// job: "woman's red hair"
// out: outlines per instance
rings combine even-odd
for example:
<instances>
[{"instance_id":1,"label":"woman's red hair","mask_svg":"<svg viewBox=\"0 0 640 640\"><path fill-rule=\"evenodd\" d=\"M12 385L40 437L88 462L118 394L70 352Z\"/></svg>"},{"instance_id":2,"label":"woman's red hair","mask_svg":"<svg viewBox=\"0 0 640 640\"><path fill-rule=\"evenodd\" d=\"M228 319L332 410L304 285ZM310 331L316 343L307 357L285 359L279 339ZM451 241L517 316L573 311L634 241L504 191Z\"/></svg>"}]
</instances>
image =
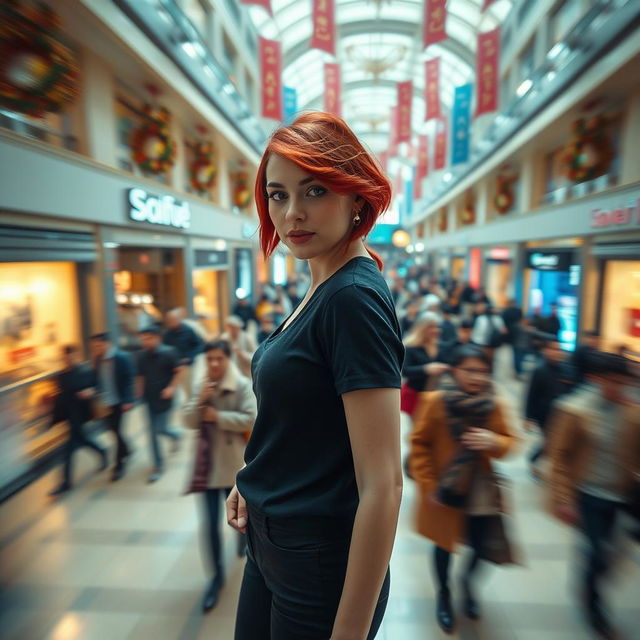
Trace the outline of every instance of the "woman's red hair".
<instances>
[{"instance_id":1,"label":"woman's red hair","mask_svg":"<svg viewBox=\"0 0 640 640\"><path fill-rule=\"evenodd\" d=\"M345 122L340 118L326 112L307 112L298 117L291 125L284 126L275 131L266 148L257 172L255 187L255 196L260 223L260 242L264 254L268 259L280 241L270 217L266 187L266 166L271 154L278 154L294 163L337 193L360 195L365 204L359 212L361 222L354 227L349 238L349 242L365 237L371 230L379 217L387 210L391 201L391 185L374 159L366 150ZM382 260L374 251L366 248L382 270Z\"/></svg>"}]
</instances>

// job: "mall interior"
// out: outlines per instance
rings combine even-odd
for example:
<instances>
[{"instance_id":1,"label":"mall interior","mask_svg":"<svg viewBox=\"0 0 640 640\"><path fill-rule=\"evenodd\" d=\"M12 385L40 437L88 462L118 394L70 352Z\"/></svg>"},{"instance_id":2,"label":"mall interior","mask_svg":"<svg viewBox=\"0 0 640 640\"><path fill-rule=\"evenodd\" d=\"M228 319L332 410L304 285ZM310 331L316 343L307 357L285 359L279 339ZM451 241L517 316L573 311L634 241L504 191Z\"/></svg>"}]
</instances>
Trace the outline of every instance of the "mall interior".
<instances>
[{"instance_id":1,"label":"mall interior","mask_svg":"<svg viewBox=\"0 0 640 640\"><path fill-rule=\"evenodd\" d=\"M392 202L366 239L381 257L400 321L426 306L462 327L466 311L457 293L468 290L467 306L488 300L498 314L515 305L530 331L539 319L557 319L556 341L569 363L587 333L597 337L600 350L628 362L628 395L636 413L635 518L640 485L640 1L631 0L1 0L0 19L0 635L7 640L232 640L246 556L235 550L235 532L220 518L227 580L214 607L203 610L202 595L212 576L206 558L200 495L184 495L194 463L196 433L182 424L183 395L174 399L171 418L184 438L167 455L165 474L149 485L148 413L138 397L122 423L134 453L117 482L86 448L75 451L73 489L53 498L68 450L69 424L55 419L64 345L77 345L81 362L94 363L91 335L107 333L113 345L136 361L142 349L139 331L154 325L164 332L165 313L177 309L202 342L220 337L243 299L256 314L245 328L257 343L263 329L260 310L279 326L304 297L310 282L309 266L281 243L267 260L261 250L253 183L271 132L307 111L327 111L345 120L392 184ZM482 619L457 616L453 637L489 640L568 640L640 637L640 548L631 515L619 518L605 590L613 632L586 621L579 585L585 537L550 513L548 498L552 460L532 471L528 453L546 436L527 427L527 396L541 356L534 350L524 356L524 374L512 370L512 343L497 347L492 376L518 443L512 455L496 463L509 492L507 518L519 559L513 566L487 566L481 577ZM392 579L387 609L376 638L398 640L447 637L436 612L440 602L431 562L433 543L416 530L415 507L423 498L419 483L405 475L398 528L390 563ZM82 427L114 457L115 441L98 410ZM404 410L400 421L403 458L410 454L413 422ZM192 361L193 381L205 374L205 354Z\"/></svg>"}]
</instances>

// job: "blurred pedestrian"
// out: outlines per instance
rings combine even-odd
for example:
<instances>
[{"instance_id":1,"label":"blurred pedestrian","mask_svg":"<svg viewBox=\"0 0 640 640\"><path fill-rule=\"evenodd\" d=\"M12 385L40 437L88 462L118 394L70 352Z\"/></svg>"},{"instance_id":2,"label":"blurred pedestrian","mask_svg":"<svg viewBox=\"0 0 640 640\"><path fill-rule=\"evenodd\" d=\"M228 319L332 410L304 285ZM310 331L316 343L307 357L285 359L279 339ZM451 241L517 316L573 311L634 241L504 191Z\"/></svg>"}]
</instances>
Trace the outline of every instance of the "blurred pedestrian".
<instances>
[{"instance_id":1,"label":"blurred pedestrian","mask_svg":"<svg viewBox=\"0 0 640 640\"><path fill-rule=\"evenodd\" d=\"M140 332L140 337L143 348L138 360L137 395L143 398L147 408L148 418L148 428L151 452L154 466L148 478L149 483L155 483L164 472L164 460L160 440L161 435L172 440L172 452L177 451L180 438L180 433L168 425L176 390L179 384L182 370L180 356L174 348L162 343L160 329L156 326L150 326Z\"/></svg>"},{"instance_id":2,"label":"blurred pedestrian","mask_svg":"<svg viewBox=\"0 0 640 640\"><path fill-rule=\"evenodd\" d=\"M274 321L273 316L269 315L263 315L260 319L260 326L259 330L257 334L257 340L258 344L262 344L273 332L276 328Z\"/></svg>"},{"instance_id":3,"label":"blurred pedestrian","mask_svg":"<svg viewBox=\"0 0 640 640\"><path fill-rule=\"evenodd\" d=\"M232 359L242 374L246 377L251 378L251 361L257 347L254 339L248 332L243 329L243 324L241 319L233 315L228 317L225 322L225 332L219 337L230 343L232 350Z\"/></svg>"},{"instance_id":4,"label":"blurred pedestrian","mask_svg":"<svg viewBox=\"0 0 640 640\"><path fill-rule=\"evenodd\" d=\"M596 331L586 331L582 333L582 337L577 345L572 357L572 362L576 376L576 381L579 385L585 382L589 358L600 349L600 334Z\"/></svg>"},{"instance_id":5,"label":"blurred pedestrian","mask_svg":"<svg viewBox=\"0 0 640 640\"><path fill-rule=\"evenodd\" d=\"M434 313L428 312L420 316L405 340L405 357L402 369L403 382L401 402L402 411L412 416L418 399L418 394L429 389L435 389L440 376L449 370L449 366L445 361L446 357L443 352L443 346L440 340L440 317Z\"/></svg>"},{"instance_id":6,"label":"blurred pedestrian","mask_svg":"<svg viewBox=\"0 0 640 640\"><path fill-rule=\"evenodd\" d=\"M558 313L558 307L556 303L552 303L550 307L551 311L549 315L539 320L540 330L545 333L552 335L557 339L560 337L561 323Z\"/></svg>"},{"instance_id":7,"label":"blurred pedestrian","mask_svg":"<svg viewBox=\"0 0 640 640\"><path fill-rule=\"evenodd\" d=\"M568 525L578 526L588 545L586 561L582 572L580 597L589 625L601 638L612 639L617 637L602 597L602 584L610 569L616 526L623 511L631 508L638 509L640 496L640 405L632 401L625 388L631 383L629 363L617 355L594 352L587 358L586 383L558 402L553 415L550 451L551 465L550 485L552 513Z\"/></svg>"},{"instance_id":8,"label":"blurred pedestrian","mask_svg":"<svg viewBox=\"0 0 640 640\"><path fill-rule=\"evenodd\" d=\"M242 329L247 330L249 322L253 321L257 323L256 311L250 302L249 298L246 296L238 296L232 311L232 315L241 319L242 321ZM272 302L275 297L275 294L272 299L268 295L265 288L265 297Z\"/></svg>"},{"instance_id":9,"label":"blurred pedestrian","mask_svg":"<svg viewBox=\"0 0 640 640\"><path fill-rule=\"evenodd\" d=\"M420 310L421 302L419 298L414 298L407 304L406 311L400 321L401 332L403 336L406 336L413 326L420 314Z\"/></svg>"},{"instance_id":10,"label":"blurred pedestrian","mask_svg":"<svg viewBox=\"0 0 640 640\"><path fill-rule=\"evenodd\" d=\"M511 326L510 336L511 334L513 357L513 364L515 375L518 380L522 380L524 373L524 365L525 359L532 349L531 344L531 336L532 332L530 327L526 318L522 317L517 324Z\"/></svg>"},{"instance_id":11,"label":"blurred pedestrian","mask_svg":"<svg viewBox=\"0 0 640 640\"><path fill-rule=\"evenodd\" d=\"M126 464L131 454L131 447L124 436L123 417L134 407L135 387L135 369L131 355L118 349L112 344L108 333L103 332L91 336L91 344L94 358L93 362L95 371L99 402L106 410L105 420L109 429L114 435L116 439L116 448L115 465L113 469L111 480L116 482L124 475Z\"/></svg>"},{"instance_id":12,"label":"blurred pedestrian","mask_svg":"<svg viewBox=\"0 0 640 640\"><path fill-rule=\"evenodd\" d=\"M457 326L452 320L452 310L448 303L443 304L441 309L442 313L442 320L440 326L441 331L440 340L444 343L450 343L457 339Z\"/></svg>"},{"instance_id":13,"label":"blurred pedestrian","mask_svg":"<svg viewBox=\"0 0 640 640\"><path fill-rule=\"evenodd\" d=\"M444 361L450 364L452 360L453 355L458 347L469 344L473 344L472 340L473 322L469 319L463 319L456 329L456 336L454 340L442 343L442 350Z\"/></svg>"},{"instance_id":14,"label":"blurred pedestrian","mask_svg":"<svg viewBox=\"0 0 640 640\"><path fill-rule=\"evenodd\" d=\"M496 398L491 382L491 361L482 349L472 344L458 348L453 358L451 382L444 390L429 392L418 407L414 420L409 463L411 473L418 486L417 526L419 533L435 542L434 561L438 587L436 613L439 626L449 634L456 626L449 581L450 558L459 543L466 541L473 551L463 575L462 583L465 614L472 619L478 619L481 614L473 583L480 560L488 560L502 565L514 560L501 520L502 502L498 481L492 469L491 459L503 457L514 446L515 438L506 419L506 412Z\"/></svg>"},{"instance_id":15,"label":"blurred pedestrian","mask_svg":"<svg viewBox=\"0 0 640 640\"><path fill-rule=\"evenodd\" d=\"M95 394L95 374L90 367L80 361L80 355L79 348L75 345L65 345L61 351L63 369L56 379L58 393L52 423L64 420L68 423L69 429L68 438L64 446L64 453L63 476L61 484L49 494L53 496L58 496L72 489L73 467L73 458L75 451L81 447L86 447L92 450L98 455L100 462L99 471L106 470L108 463L107 450L85 433L85 426L93 417L91 401Z\"/></svg>"},{"instance_id":16,"label":"blurred pedestrian","mask_svg":"<svg viewBox=\"0 0 640 640\"><path fill-rule=\"evenodd\" d=\"M502 312L501 316L507 331L505 341L509 344L513 345L514 341L514 335L515 331L520 324L523 317L523 313L515 299L509 299L507 306Z\"/></svg>"},{"instance_id":17,"label":"blurred pedestrian","mask_svg":"<svg viewBox=\"0 0 640 640\"><path fill-rule=\"evenodd\" d=\"M194 330L183 321L182 311L179 309L175 309L166 313L165 320L165 324L167 328L163 338L164 344L174 348L178 354L182 371L180 378L180 384L184 394L184 402L188 401L192 394L192 389L193 365L196 358L202 351L204 343Z\"/></svg>"},{"instance_id":18,"label":"blurred pedestrian","mask_svg":"<svg viewBox=\"0 0 640 640\"><path fill-rule=\"evenodd\" d=\"M202 493L204 510L206 515L206 529L212 573L212 578L205 592L202 603L203 611L208 612L216 606L220 592L225 582L223 539L221 529L222 505L235 483L236 474L242 468L247 435L251 431L256 415L256 401L249 380L241 374L231 360L231 348L228 342L215 340L204 345L207 370L202 386L184 408L185 423L191 428L200 431L196 456L205 455L205 460L196 459L191 489ZM244 534L238 533L238 555L244 554Z\"/></svg>"},{"instance_id":19,"label":"blurred pedestrian","mask_svg":"<svg viewBox=\"0 0 640 640\"><path fill-rule=\"evenodd\" d=\"M530 431L540 430L542 438L541 443L535 446L529 458L532 473L537 477L541 476L535 465L545 453L549 419L551 415L554 403L560 396L569 392L572 385L572 374L560 345L552 334L547 336L541 351L542 359L537 365L532 374L527 391L525 407L525 430Z\"/></svg>"},{"instance_id":20,"label":"blurred pedestrian","mask_svg":"<svg viewBox=\"0 0 640 640\"><path fill-rule=\"evenodd\" d=\"M503 344L507 334L507 330L502 319L491 306L481 301L477 306L478 314L474 322L474 326L472 334L472 339L473 343L484 348L493 363L495 350Z\"/></svg>"}]
</instances>

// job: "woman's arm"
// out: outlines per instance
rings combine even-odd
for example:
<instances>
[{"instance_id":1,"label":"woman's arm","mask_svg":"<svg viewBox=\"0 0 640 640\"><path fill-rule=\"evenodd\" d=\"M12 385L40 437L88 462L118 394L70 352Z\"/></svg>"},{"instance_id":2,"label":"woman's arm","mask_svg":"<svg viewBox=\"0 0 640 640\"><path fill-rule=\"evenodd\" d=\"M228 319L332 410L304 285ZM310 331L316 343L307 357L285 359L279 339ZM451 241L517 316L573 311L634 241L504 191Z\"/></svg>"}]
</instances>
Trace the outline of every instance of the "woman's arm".
<instances>
[{"instance_id":1,"label":"woman's arm","mask_svg":"<svg viewBox=\"0 0 640 640\"><path fill-rule=\"evenodd\" d=\"M360 500L354 524L345 582L332 633L331 640L366 640L388 566L395 536L402 491L402 474L400 454L400 398L398 389L366 389L349 392L342 395L353 455L356 478Z\"/></svg>"}]
</instances>

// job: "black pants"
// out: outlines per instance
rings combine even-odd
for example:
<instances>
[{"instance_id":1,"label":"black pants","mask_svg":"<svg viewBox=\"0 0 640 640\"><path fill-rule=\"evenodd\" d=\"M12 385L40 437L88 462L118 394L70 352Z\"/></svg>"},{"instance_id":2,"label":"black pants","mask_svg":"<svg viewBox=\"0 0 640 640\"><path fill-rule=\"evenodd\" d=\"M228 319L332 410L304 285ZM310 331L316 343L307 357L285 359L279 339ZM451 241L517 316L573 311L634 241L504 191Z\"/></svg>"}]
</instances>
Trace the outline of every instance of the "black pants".
<instances>
[{"instance_id":1,"label":"black pants","mask_svg":"<svg viewBox=\"0 0 640 640\"><path fill-rule=\"evenodd\" d=\"M76 421L70 421L69 426L69 437L65 445L64 452L63 484L70 486L71 484L73 472L73 455L75 451L81 447L87 447L93 450L102 458L106 453L104 449L88 436L84 433L84 424Z\"/></svg>"},{"instance_id":2,"label":"black pants","mask_svg":"<svg viewBox=\"0 0 640 640\"><path fill-rule=\"evenodd\" d=\"M547 420L540 421L539 426L542 437L542 439L540 443L536 445L529 456L529 463L534 464L545 454L547 443Z\"/></svg>"},{"instance_id":3,"label":"black pants","mask_svg":"<svg viewBox=\"0 0 640 640\"><path fill-rule=\"evenodd\" d=\"M620 512L625 507L620 503L603 499L583 493L578 493L578 504L581 520L581 528L588 544L587 556L584 571L584 584L586 603L588 607L598 606L600 600L599 581L606 576L610 563L610 550L615 526Z\"/></svg>"},{"instance_id":4,"label":"black pants","mask_svg":"<svg viewBox=\"0 0 640 640\"><path fill-rule=\"evenodd\" d=\"M124 414L120 405L111 406L109 413L105 418L108 428L114 433L116 440L116 461L115 465L117 469L122 468L124 461L130 454L130 448L123 435L122 419Z\"/></svg>"},{"instance_id":5,"label":"black pants","mask_svg":"<svg viewBox=\"0 0 640 640\"><path fill-rule=\"evenodd\" d=\"M211 566L214 576L224 576L221 522L221 504L229 494L232 488L218 488L216 489L209 489L202 494L205 509L206 519L206 536L208 544L209 558Z\"/></svg>"},{"instance_id":6,"label":"black pants","mask_svg":"<svg viewBox=\"0 0 640 640\"><path fill-rule=\"evenodd\" d=\"M486 527L489 518L482 516L468 516L466 519L467 543L472 548L472 554L465 570L464 575L465 582L469 582L478 565L480 558L480 551L484 542ZM451 553L443 548L435 547L434 552L434 565L440 591L449 591L449 570Z\"/></svg>"},{"instance_id":7,"label":"black pants","mask_svg":"<svg viewBox=\"0 0 640 640\"><path fill-rule=\"evenodd\" d=\"M329 640L344 585L353 522L327 518L270 518L250 507L247 534L247 559L236 619L235 640ZM388 599L390 577L387 573L367 640L374 639L382 622Z\"/></svg>"}]
</instances>

